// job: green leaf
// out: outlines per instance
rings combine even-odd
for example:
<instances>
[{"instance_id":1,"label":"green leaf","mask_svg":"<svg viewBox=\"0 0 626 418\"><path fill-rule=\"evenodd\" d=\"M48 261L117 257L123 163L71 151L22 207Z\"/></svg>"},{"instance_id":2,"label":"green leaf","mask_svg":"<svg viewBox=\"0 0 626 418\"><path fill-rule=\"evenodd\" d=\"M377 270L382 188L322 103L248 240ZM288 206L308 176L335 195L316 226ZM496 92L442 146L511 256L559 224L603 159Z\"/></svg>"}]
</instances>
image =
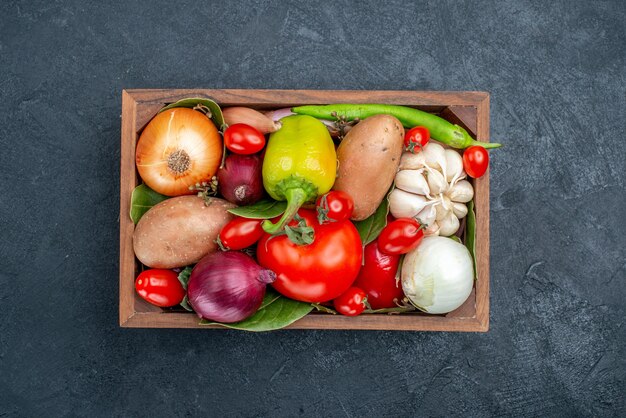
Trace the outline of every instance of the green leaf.
<instances>
[{"instance_id":1,"label":"green leaf","mask_svg":"<svg viewBox=\"0 0 626 418\"><path fill-rule=\"evenodd\" d=\"M169 109L181 107L189 108L204 107L209 110L209 114L207 114L215 124L219 130L223 129L225 125L224 118L220 106L213 100L205 98L186 98L170 104L161 109L159 113Z\"/></svg>"},{"instance_id":2,"label":"green leaf","mask_svg":"<svg viewBox=\"0 0 626 418\"><path fill-rule=\"evenodd\" d=\"M361 221L354 222L362 241L363 247L376 239L382 230L387 224L387 216L389 211L387 198L385 198L377 209L376 212L366 219Z\"/></svg>"},{"instance_id":3,"label":"green leaf","mask_svg":"<svg viewBox=\"0 0 626 418\"><path fill-rule=\"evenodd\" d=\"M272 288L268 286L266 289L266 294L265 292L264 298L260 307L259 306L259 310L262 309L271 304L281 297L281 295Z\"/></svg>"},{"instance_id":4,"label":"green leaf","mask_svg":"<svg viewBox=\"0 0 626 418\"><path fill-rule=\"evenodd\" d=\"M227 324L208 321L204 319L200 321L200 325L220 325L228 328L255 332L259 332L275 330L283 328L302 318L310 312L313 308L312 304L297 301L280 296L267 305L260 309L252 316L240 322Z\"/></svg>"},{"instance_id":5,"label":"green leaf","mask_svg":"<svg viewBox=\"0 0 626 418\"><path fill-rule=\"evenodd\" d=\"M130 219L136 224L143 215L153 206L169 198L170 197L157 193L144 184L141 184L134 189L131 196Z\"/></svg>"},{"instance_id":6,"label":"green leaf","mask_svg":"<svg viewBox=\"0 0 626 418\"><path fill-rule=\"evenodd\" d=\"M188 297L186 294L180 304L181 307L190 312L193 312L193 310L190 304L189 305Z\"/></svg>"},{"instance_id":7,"label":"green leaf","mask_svg":"<svg viewBox=\"0 0 626 418\"><path fill-rule=\"evenodd\" d=\"M466 220L465 240L465 244L469 251L473 259L474 265L475 278L478 278L475 250L476 226L476 217L474 209L474 199L467 204L468 213Z\"/></svg>"},{"instance_id":8,"label":"green leaf","mask_svg":"<svg viewBox=\"0 0 626 418\"><path fill-rule=\"evenodd\" d=\"M252 205L239 207L227 210L228 212L241 217L252 219L269 219L283 214L286 209L287 202L283 201L277 201L266 199L264 199Z\"/></svg>"},{"instance_id":9,"label":"green leaf","mask_svg":"<svg viewBox=\"0 0 626 418\"><path fill-rule=\"evenodd\" d=\"M185 290L187 289L187 285L190 278L191 273L193 269L193 266L186 266L178 275L178 279L182 285Z\"/></svg>"}]
</instances>

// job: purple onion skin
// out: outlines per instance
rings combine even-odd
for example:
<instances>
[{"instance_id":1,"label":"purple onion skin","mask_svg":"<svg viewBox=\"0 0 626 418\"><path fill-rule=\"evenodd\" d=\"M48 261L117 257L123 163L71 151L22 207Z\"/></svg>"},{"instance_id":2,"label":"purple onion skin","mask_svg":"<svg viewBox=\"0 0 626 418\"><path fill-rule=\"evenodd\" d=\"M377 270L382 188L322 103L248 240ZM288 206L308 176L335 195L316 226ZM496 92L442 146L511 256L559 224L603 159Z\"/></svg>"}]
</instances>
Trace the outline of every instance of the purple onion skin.
<instances>
[{"instance_id":1,"label":"purple onion skin","mask_svg":"<svg viewBox=\"0 0 626 418\"><path fill-rule=\"evenodd\" d=\"M230 323L242 321L256 312L260 306L264 297L267 284L273 282L277 276L271 271L263 268L256 263L252 257L240 252L231 251L225 252L219 251L206 256L197 263L191 274L187 290L188 301L199 317L216 322Z\"/></svg>"},{"instance_id":2,"label":"purple onion skin","mask_svg":"<svg viewBox=\"0 0 626 418\"><path fill-rule=\"evenodd\" d=\"M224 167L219 169L217 174L218 182L218 191L226 200L240 206L250 205L257 202L263 197L264 191L262 176L262 159L259 154L247 155L231 154L226 157Z\"/></svg>"}]
</instances>

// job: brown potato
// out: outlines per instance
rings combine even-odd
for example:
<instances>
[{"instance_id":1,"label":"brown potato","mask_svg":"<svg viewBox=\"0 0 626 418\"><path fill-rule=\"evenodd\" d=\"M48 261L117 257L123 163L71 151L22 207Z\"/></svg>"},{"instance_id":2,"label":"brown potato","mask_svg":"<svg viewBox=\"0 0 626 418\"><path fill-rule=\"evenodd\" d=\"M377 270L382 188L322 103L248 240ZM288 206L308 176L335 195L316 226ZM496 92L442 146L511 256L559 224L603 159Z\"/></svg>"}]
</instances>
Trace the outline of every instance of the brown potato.
<instances>
[{"instance_id":1,"label":"brown potato","mask_svg":"<svg viewBox=\"0 0 626 418\"><path fill-rule=\"evenodd\" d=\"M154 206L139 220L133 235L133 244L136 257L145 265L154 268L173 268L185 266L195 263L203 257L217 249L216 239L223 226L227 224L235 216L226 211L236 206L222 199L212 198L208 207L203 199L197 196L181 196L166 200Z\"/></svg>"},{"instance_id":2,"label":"brown potato","mask_svg":"<svg viewBox=\"0 0 626 418\"><path fill-rule=\"evenodd\" d=\"M338 167L338 177L333 188L348 193L354 201L353 220L363 220L373 214L382 201L391 185L397 172L403 148L404 134L404 128L398 119L389 115L376 115L367 118L359 123L349 131L337 149Z\"/></svg>"}]
</instances>

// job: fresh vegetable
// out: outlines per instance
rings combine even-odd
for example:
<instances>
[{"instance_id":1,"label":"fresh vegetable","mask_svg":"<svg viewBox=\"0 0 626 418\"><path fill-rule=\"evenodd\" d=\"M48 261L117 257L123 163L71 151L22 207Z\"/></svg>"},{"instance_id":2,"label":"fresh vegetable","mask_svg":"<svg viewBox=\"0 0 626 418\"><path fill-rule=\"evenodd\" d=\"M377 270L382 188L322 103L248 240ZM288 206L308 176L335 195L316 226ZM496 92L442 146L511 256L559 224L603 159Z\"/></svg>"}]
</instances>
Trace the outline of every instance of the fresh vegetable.
<instances>
[{"instance_id":1,"label":"fresh vegetable","mask_svg":"<svg viewBox=\"0 0 626 418\"><path fill-rule=\"evenodd\" d=\"M317 219L316 211L302 209L297 213L309 227L313 228L315 235L315 241L308 245L296 245L284 235L274 236L266 233L257 244L257 259L261 265L277 273L277 278L273 285L275 289L285 296L300 301L318 303L331 300L345 292L355 280L361 266L361 241L354 225L348 221L331 222L320 225ZM289 225L295 225L295 220Z\"/></svg>"},{"instance_id":2,"label":"fresh vegetable","mask_svg":"<svg viewBox=\"0 0 626 418\"><path fill-rule=\"evenodd\" d=\"M277 201L266 199L261 200L249 206L243 206L231 209L228 210L231 213L238 216L250 219L269 219L277 217L283 214L286 208L287 203L283 201Z\"/></svg>"},{"instance_id":3,"label":"fresh vegetable","mask_svg":"<svg viewBox=\"0 0 626 418\"><path fill-rule=\"evenodd\" d=\"M139 139L136 150L136 166L139 174L147 186L158 193L169 196L175 196L193 193L189 187L199 182L207 180L214 176L221 161L222 153L222 141L217 129L208 117L201 112L186 108L175 108L160 113L151 120L143 131Z\"/></svg>"},{"instance_id":4,"label":"fresh vegetable","mask_svg":"<svg viewBox=\"0 0 626 418\"><path fill-rule=\"evenodd\" d=\"M139 274L135 282L135 287L136 291L143 299L152 304L161 307L170 307L179 305L185 296L185 291L178 279L178 274L171 270L161 269L148 269Z\"/></svg>"},{"instance_id":5,"label":"fresh vegetable","mask_svg":"<svg viewBox=\"0 0 626 418\"><path fill-rule=\"evenodd\" d=\"M378 246L378 241L375 240L364 247L363 264L353 285L364 290L367 296L367 299L372 309L395 308L400 302L404 295L399 280L396 279L400 259L400 255L391 255L381 252Z\"/></svg>"},{"instance_id":6,"label":"fresh vegetable","mask_svg":"<svg viewBox=\"0 0 626 418\"><path fill-rule=\"evenodd\" d=\"M412 218L401 218L395 220L387 225L381 232L378 238L378 248L384 253L392 255L399 255L408 253L417 247L424 236L423 227L419 222Z\"/></svg>"},{"instance_id":7,"label":"fresh vegetable","mask_svg":"<svg viewBox=\"0 0 626 418\"><path fill-rule=\"evenodd\" d=\"M473 146L466 149L463 154L463 166L468 175L473 178L478 178L483 176L487 170L489 162L489 156L487 150L479 146Z\"/></svg>"},{"instance_id":8,"label":"fresh vegetable","mask_svg":"<svg viewBox=\"0 0 626 418\"><path fill-rule=\"evenodd\" d=\"M323 124L311 116L290 116L282 119L282 129L270 135L263 163L263 180L265 189L273 199L281 201L287 200L287 207L281 219L276 224L269 221L263 223L264 230L272 235L281 231L292 220L298 209L306 202L314 200L317 196L328 192L334 183L336 174L336 152L331 138Z\"/></svg>"},{"instance_id":9,"label":"fresh vegetable","mask_svg":"<svg viewBox=\"0 0 626 418\"><path fill-rule=\"evenodd\" d=\"M422 224L426 226L425 235L435 235L450 236L457 232L460 225L460 221L467 213L466 203L473 199L473 187L465 178L460 154L456 151L451 149L444 149L441 145L431 142L424 147L422 152L417 154L403 153L400 169L395 178L395 188L389 196L390 212L395 218L415 218Z\"/></svg>"},{"instance_id":10,"label":"fresh vegetable","mask_svg":"<svg viewBox=\"0 0 626 418\"><path fill-rule=\"evenodd\" d=\"M418 126L413 128L406 132L405 136L404 143L405 150L412 153L416 153L420 152L425 145L429 142L430 136L428 129L422 126Z\"/></svg>"},{"instance_id":11,"label":"fresh vegetable","mask_svg":"<svg viewBox=\"0 0 626 418\"><path fill-rule=\"evenodd\" d=\"M357 121L348 122L344 120L332 121L321 119L319 120L325 125L328 130L331 137L336 137L343 138L345 135L352 127ZM282 119L288 116L295 115L291 110L291 108L284 108L280 109L264 112L265 115L272 120L277 123Z\"/></svg>"},{"instance_id":12,"label":"fresh vegetable","mask_svg":"<svg viewBox=\"0 0 626 418\"><path fill-rule=\"evenodd\" d=\"M264 192L262 180L262 159L259 154L249 155L230 154L226 157L223 167L220 168L217 175L218 189L219 193L229 202L239 205L250 205L259 201L263 196Z\"/></svg>"},{"instance_id":13,"label":"fresh vegetable","mask_svg":"<svg viewBox=\"0 0 626 418\"><path fill-rule=\"evenodd\" d=\"M173 268L186 266L195 263L207 254L217 250L216 239L220 231L233 217L227 210L233 208L233 204L218 198L210 198L204 199L197 196L181 196L166 200L154 206L141 218L136 226L133 236L133 243L135 254L144 265L155 268Z\"/></svg>"},{"instance_id":14,"label":"fresh vegetable","mask_svg":"<svg viewBox=\"0 0 626 418\"><path fill-rule=\"evenodd\" d=\"M358 231L362 241L363 247L377 238L382 230L387 224L388 220L392 218L389 214L389 206L388 199L385 198L375 212L365 220L354 222L354 224Z\"/></svg>"},{"instance_id":15,"label":"fresh vegetable","mask_svg":"<svg viewBox=\"0 0 626 418\"><path fill-rule=\"evenodd\" d=\"M406 255L402 267L402 286L405 294L417 308L427 313L440 314L451 312L461 306L470 295L473 285L474 275L471 256L465 246L451 239L442 237L433 236L424 238L419 246L414 250Z\"/></svg>"},{"instance_id":16,"label":"fresh vegetable","mask_svg":"<svg viewBox=\"0 0 626 418\"><path fill-rule=\"evenodd\" d=\"M249 256L242 252L219 252L207 255L193 268L187 290L189 303L196 313L202 318L219 322L229 323L241 321L255 313L261 305L265 294L266 285L273 282L276 276L272 271L262 268Z\"/></svg>"},{"instance_id":17,"label":"fresh vegetable","mask_svg":"<svg viewBox=\"0 0 626 418\"><path fill-rule=\"evenodd\" d=\"M221 323L208 321L204 319L200 321L200 325L219 325L229 328L254 332L258 332L269 331L283 328L302 318L312 310L313 306L309 303L305 303L286 298L277 293L272 288L267 288L266 293L260 308L251 316L243 321L232 323Z\"/></svg>"},{"instance_id":18,"label":"fresh vegetable","mask_svg":"<svg viewBox=\"0 0 626 418\"><path fill-rule=\"evenodd\" d=\"M254 154L262 150L265 146L265 138L262 132L251 126L240 123L238 124L231 125L224 131L224 142L227 149L234 153L246 155Z\"/></svg>"},{"instance_id":19,"label":"fresh vegetable","mask_svg":"<svg viewBox=\"0 0 626 418\"><path fill-rule=\"evenodd\" d=\"M242 107L230 107L222 110L224 118L226 124L230 126L237 124L246 124L258 130L263 134L271 133L277 131L281 126L281 122L275 122L259 111L250 108Z\"/></svg>"},{"instance_id":20,"label":"fresh vegetable","mask_svg":"<svg viewBox=\"0 0 626 418\"><path fill-rule=\"evenodd\" d=\"M218 245L225 250L241 250L251 246L257 242L262 236L264 232L261 226L262 220L242 218L243 217L236 217L223 227L218 236Z\"/></svg>"},{"instance_id":21,"label":"fresh vegetable","mask_svg":"<svg viewBox=\"0 0 626 418\"><path fill-rule=\"evenodd\" d=\"M351 197L347 193L339 191L332 191L317 198L316 206L318 214L319 223L349 220L352 215L354 208L354 203Z\"/></svg>"},{"instance_id":22,"label":"fresh vegetable","mask_svg":"<svg viewBox=\"0 0 626 418\"><path fill-rule=\"evenodd\" d=\"M459 126L455 125L436 115L413 108L403 106L382 104L334 104L320 106L314 105L293 107L292 111L297 114L308 115L321 119L334 120L341 118L348 120L360 119L362 120L375 115L384 114L394 116L406 127L424 126L429 130L431 138L455 148L463 149L473 145L478 145L487 148L496 148L502 145L497 143L486 143L475 141L465 129Z\"/></svg>"},{"instance_id":23,"label":"fresh vegetable","mask_svg":"<svg viewBox=\"0 0 626 418\"><path fill-rule=\"evenodd\" d=\"M135 225L143 215L153 206L169 198L170 197L157 193L144 184L139 184L133 191L131 195L131 200L130 217L133 221Z\"/></svg>"},{"instance_id":24,"label":"fresh vegetable","mask_svg":"<svg viewBox=\"0 0 626 418\"><path fill-rule=\"evenodd\" d=\"M338 297L334 299L333 304L337 312L338 312L346 316L356 316L360 314L365 310L367 297L365 292L363 290L356 287L350 287L348 290Z\"/></svg>"},{"instance_id":25,"label":"fresh vegetable","mask_svg":"<svg viewBox=\"0 0 626 418\"><path fill-rule=\"evenodd\" d=\"M353 220L364 220L374 213L386 195L396 174L402 153L404 130L401 124L396 118L386 115L378 115L366 119L360 122L349 131L338 147L337 156L339 162L338 175L333 189L345 192L353 198L354 204Z\"/></svg>"}]
</instances>

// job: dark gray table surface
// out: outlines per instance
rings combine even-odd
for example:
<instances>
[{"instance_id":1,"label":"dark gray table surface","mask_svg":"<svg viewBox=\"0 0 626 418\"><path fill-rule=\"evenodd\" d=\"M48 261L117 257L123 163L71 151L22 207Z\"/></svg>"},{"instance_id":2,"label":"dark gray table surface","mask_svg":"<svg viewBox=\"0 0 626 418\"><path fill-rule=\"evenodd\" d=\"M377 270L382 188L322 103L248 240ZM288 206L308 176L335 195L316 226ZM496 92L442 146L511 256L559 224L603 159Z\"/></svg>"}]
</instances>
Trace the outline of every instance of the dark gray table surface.
<instances>
[{"instance_id":1,"label":"dark gray table surface","mask_svg":"<svg viewBox=\"0 0 626 418\"><path fill-rule=\"evenodd\" d=\"M626 246L624 216L626 209L626 1L485 1L251 2L125 1L0 1L0 417L138 416L624 416L626 384L625 313ZM457 90L481 90L491 92L491 137L506 146L491 154L491 330L485 334L379 332L289 331L255 334L226 331L119 329L118 324L118 223L121 89L153 87Z\"/></svg>"}]
</instances>

